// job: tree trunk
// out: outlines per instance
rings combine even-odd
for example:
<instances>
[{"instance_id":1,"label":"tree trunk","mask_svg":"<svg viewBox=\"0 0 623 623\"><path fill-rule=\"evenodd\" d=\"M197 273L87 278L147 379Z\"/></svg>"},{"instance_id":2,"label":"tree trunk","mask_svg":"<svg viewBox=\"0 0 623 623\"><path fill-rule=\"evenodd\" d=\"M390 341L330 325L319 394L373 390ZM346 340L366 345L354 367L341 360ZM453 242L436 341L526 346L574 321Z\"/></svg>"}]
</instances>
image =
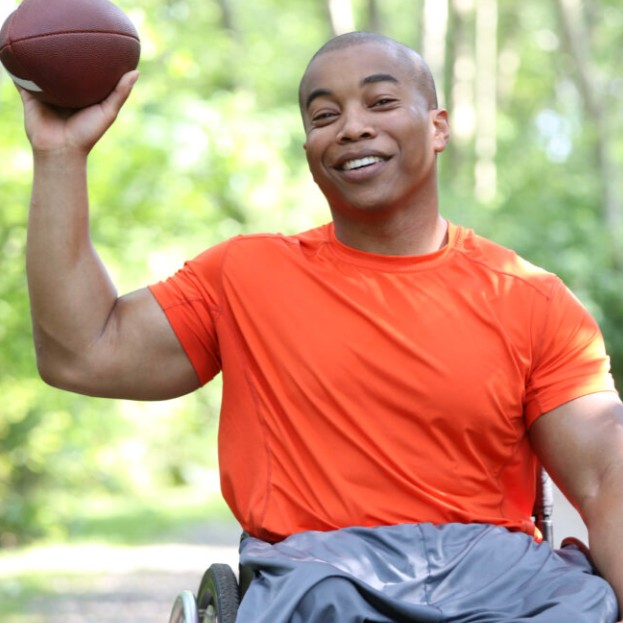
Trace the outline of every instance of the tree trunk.
<instances>
[{"instance_id":1,"label":"tree trunk","mask_svg":"<svg viewBox=\"0 0 623 623\"><path fill-rule=\"evenodd\" d=\"M353 9L351 0L326 0L326 7L329 18L331 30L334 36L335 36L356 30L355 25Z\"/></svg>"},{"instance_id":2,"label":"tree trunk","mask_svg":"<svg viewBox=\"0 0 623 623\"><path fill-rule=\"evenodd\" d=\"M615 160L612 154L612 146L610 140L609 124L606 114L607 108L600 104L604 89L598 82L592 60L590 45L591 38L589 29L579 0L556 0L555 4L558 11L566 47L574 62L576 83L584 104L589 121L595 129L595 151L597 163L597 174L600 180L601 192L602 215L606 229L609 233L612 262L615 267L623 268L623 246L620 241L623 230L623 207L615 185L619 177Z\"/></svg>"},{"instance_id":3,"label":"tree trunk","mask_svg":"<svg viewBox=\"0 0 623 623\"><path fill-rule=\"evenodd\" d=\"M448 30L448 19L449 13L448 0L424 0L421 35L421 51L431 70L435 79L439 96L443 98L445 91L446 42Z\"/></svg>"},{"instance_id":4,"label":"tree trunk","mask_svg":"<svg viewBox=\"0 0 623 623\"><path fill-rule=\"evenodd\" d=\"M475 149L476 153L475 174L475 197L483 203L489 203L495 198L497 187L497 169L496 164L497 142L496 120L497 112L497 36L498 14L497 0L479 0L477 4L476 23L476 127Z\"/></svg>"},{"instance_id":5,"label":"tree trunk","mask_svg":"<svg viewBox=\"0 0 623 623\"><path fill-rule=\"evenodd\" d=\"M217 0L217 2L221 12L221 24L223 28L229 32L232 36L237 37L237 30L234 19L233 14L233 10L230 3L230 0Z\"/></svg>"},{"instance_id":6,"label":"tree trunk","mask_svg":"<svg viewBox=\"0 0 623 623\"><path fill-rule=\"evenodd\" d=\"M449 107L451 111L451 140L450 148L444 158L444 168L452 172L453 184L458 179L469 177L465 182L461 181L460 185L473 185L470 148L475 134L475 108L474 79L475 71L473 33L471 26L473 19L473 2L462 0L452 0L450 6L450 20L451 28L449 40L449 62L451 69L448 82Z\"/></svg>"}]
</instances>

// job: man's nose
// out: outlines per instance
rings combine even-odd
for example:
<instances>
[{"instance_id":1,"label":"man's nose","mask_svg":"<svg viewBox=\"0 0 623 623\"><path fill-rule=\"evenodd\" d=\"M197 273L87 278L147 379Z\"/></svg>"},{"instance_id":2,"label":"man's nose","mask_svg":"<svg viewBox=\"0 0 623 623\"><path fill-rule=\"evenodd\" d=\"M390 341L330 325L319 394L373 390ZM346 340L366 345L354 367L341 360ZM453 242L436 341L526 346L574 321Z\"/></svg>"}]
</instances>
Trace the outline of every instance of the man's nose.
<instances>
[{"instance_id":1,"label":"man's nose","mask_svg":"<svg viewBox=\"0 0 623 623\"><path fill-rule=\"evenodd\" d=\"M340 118L341 125L337 137L339 143L351 142L374 137L376 132L368 111L357 108L358 109L343 110L341 120Z\"/></svg>"}]
</instances>

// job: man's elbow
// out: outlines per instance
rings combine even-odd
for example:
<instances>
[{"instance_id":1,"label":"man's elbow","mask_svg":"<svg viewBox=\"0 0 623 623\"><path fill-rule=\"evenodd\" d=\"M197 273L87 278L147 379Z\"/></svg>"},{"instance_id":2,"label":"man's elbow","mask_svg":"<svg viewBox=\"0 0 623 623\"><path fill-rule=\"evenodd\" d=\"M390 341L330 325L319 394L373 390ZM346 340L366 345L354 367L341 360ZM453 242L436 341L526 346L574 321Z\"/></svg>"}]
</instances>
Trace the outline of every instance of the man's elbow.
<instances>
[{"instance_id":1,"label":"man's elbow","mask_svg":"<svg viewBox=\"0 0 623 623\"><path fill-rule=\"evenodd\" d=\"M82 393L80 378L84 373L84 362L79 362L77 357L71 356L67 352L63 352L59 349L49 345L44 347L40 344L35 344L36 365L40 378L47 384L53 387L64 390L73 392Z\"/></svg>"},{"instance_id":2,"label":"man's elbow","mask_svg":"<svg viewBox=\"0 0 623 623\"><path fill-rule=\"evenodd\" d=\"M589 528L596 522L600 524L604 517L620 516L623 511L623 498L621 494L623 490L623 457L618 456L605 463L594 482L592 488L578 500L578 511Z\"/></svg>"},{"instance_id":3,"label":"man's elbow","mask_svg":"<svg viewBox=\"0 0 623 623\"><path fill-rule=\"evenodd\" d=\"M38 373L40 377L46 384L59 389L68 389L69 384L65 374L63 373L61 365L57 362L55 363L50 357L38 355L36 360Z\"/></svg>"}]
</instances>

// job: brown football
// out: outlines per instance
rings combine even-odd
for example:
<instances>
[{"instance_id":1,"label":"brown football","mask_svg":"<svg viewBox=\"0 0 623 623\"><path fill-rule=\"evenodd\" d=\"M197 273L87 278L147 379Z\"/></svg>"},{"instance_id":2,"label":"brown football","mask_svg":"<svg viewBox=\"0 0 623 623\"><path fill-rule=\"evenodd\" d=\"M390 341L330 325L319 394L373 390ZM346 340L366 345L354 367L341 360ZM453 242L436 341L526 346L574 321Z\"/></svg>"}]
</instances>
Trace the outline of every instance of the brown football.
<instances>
[{"instance_id":1,"label":"brown football","mask_svg":"<svg viewBox=\"0 0 623 623\"><path fill-rule=\"evenodd\" d=\"M24 0L6 20L0 31L0 61L15 83L27 90L39 99L52 105L69 108L81 108L100 102L110 94L123 74L137 67L140 55L140 40L136 29L126 14L117 6L108 0Z\"/></svg>"}]
</instances>

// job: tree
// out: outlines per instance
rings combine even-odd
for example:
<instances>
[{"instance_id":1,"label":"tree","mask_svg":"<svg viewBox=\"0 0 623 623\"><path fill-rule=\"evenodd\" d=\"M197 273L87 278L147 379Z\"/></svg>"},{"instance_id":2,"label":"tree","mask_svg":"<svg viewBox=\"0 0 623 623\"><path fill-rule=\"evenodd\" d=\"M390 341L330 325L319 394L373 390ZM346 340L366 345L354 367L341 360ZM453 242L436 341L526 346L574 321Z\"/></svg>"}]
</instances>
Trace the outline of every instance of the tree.
<instances>
[{"instance_id":1,"label":"tree","mask_svg":"<svg viewBox=\"0 0 623 623\"><path fill-rule=\"evenodd\" d=\"M328 218L325 203L307 175L297 98L298 79L310 56L332 33L353 27L377 30L419 49L433 66L443 105L450 109L453 136L449 150L440 157L443 214L519 251L530 260L560 274L595 315L604 330L619 388L623 382L623 285L620 260L621 181L614 172L623 166L623 118L616 114L623 98L617 56L623 17L616 0L593 0L579 5L569 0L496 2L492 0L364 0L308 2L298 0L117 0L136 22L142 39L141 80L116 124L91 157L90 174L94 242L123 292L167 276L187 258L232 235L259 230L289 232L309 228ZM19 99L5 72L0 73L0 395L0 544L64 529L59 496L84 496L89 491L135 491L190 479L196 468L209 468L215 459L205 454L218 420L219 390L209 387L179 402L147 405L85 398L47 388L37 376L32 345L24 267L25 226L31 175L30 151L23 135ZM18 3L5 1L0 8L5 15Z\"/></svg>"},{"instance_id":2,"label":"tree","mask_svg":"<svg viewBox=\"0 0 623 623\"><path fill-rule=\"evenodd\" d=\"M609 118L612 110L602 104L607 95L605 87L598 78L598 72L592 57L593 40L596 34L595 27L588 24L586 13L596 14L596 6L594 2L587 2L585 9L578 0L556 0L562 35L569 56L573 61L572 75L577 85L585 107L587 120L594 130L593 147L596 162L595 173L599 176L602 211L605 228L610 234L610 249L613 267L623 271L623 246L620 241L623 230L623 203L617 183L619 168L613 156L612 124Z\"/></svg>"}]
</instances>

